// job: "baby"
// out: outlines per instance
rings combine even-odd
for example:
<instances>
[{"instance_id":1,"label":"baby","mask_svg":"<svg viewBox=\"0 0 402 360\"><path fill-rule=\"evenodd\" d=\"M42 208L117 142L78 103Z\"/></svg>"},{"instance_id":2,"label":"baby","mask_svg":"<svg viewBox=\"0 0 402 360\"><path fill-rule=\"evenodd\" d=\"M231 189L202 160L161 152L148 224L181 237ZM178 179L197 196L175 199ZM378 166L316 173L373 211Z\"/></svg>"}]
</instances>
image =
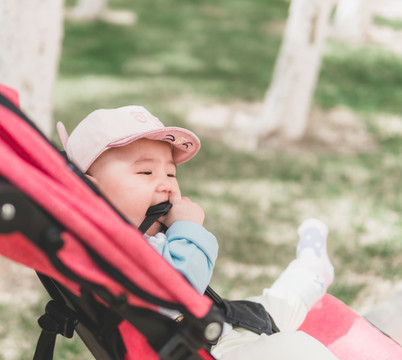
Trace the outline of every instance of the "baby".
<instances>
[{"instance_id":1,"label":"baby","mask_svg":"<svg viewBox=\"0 0 402 360\"><path fill-rule=\"evenodd\" d=\"M211 279L218 251L218 245L215 236L203 227L205 216L201 206L182 195L176 177L176 166L191 159L200 150L200 142L197 136L188 130L176 127L166 127L142 106L127 106L115 109L105 109L94 111L79 124L69 138L63 125L58 122L57 127L67 155L87 176L122 214L138 228L145 218L149 207L168 200L172 205L170 211L149 227L145 235L149 243L201 293L205 291ZM318 220L311 219L304 222L299 229L300 238L296 257L269 290L264 288L263 295L249 299L263 305L282 332L270 336L260 335L246 329L226 324L224 332L217 344L212 348L212 354L219 359L233 359L247 356L251 359L265 359L268 354L281 359L313 359L336 359L327 349L315 340L303 333L295 331L303 321L309 309L324 293L333 280L333 268L328 258L326 248L327 226ZM309 351L302 356L304 350Z\"/></svg>"},{"instance_id":2,"label":"baby","mask_svg":"<svg viewBox=\"0 0 402 360\"><path fill-rule=\"evenodd\" d=\"M129 106L117 109L95 111L82 121L68 139L64 126L60 123L56 124L67 154L112 203L136 228L141 224L149 207L169 200L173 206L166 216L162 217L146 231L147 239L166 260L186 277L200 293L204 292L211 279L213 267L218 253L218 245L215 237L203 227L204 213L201 207L186 197L182 197L176 176L176 166L192 158L200 149L200 141L194 134L187 130L176 127L166 127L141 106ZM162 227L161 222L168 228L166 234L160 232Z\"/></svg>"}]
</instances>

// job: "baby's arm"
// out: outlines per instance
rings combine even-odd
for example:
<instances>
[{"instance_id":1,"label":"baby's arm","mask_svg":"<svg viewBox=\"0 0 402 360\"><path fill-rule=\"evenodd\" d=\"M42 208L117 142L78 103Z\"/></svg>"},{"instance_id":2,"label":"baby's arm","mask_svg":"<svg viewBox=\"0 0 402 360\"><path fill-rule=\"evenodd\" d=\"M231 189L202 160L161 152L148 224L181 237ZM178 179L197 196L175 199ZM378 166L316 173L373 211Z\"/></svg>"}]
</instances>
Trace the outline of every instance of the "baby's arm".
<instances>
[{"instance_id":1,"label":"baby's arm","mask_svg":"<svg viewBox=\"0 0 402 360\"><path fill-rule=\"evenodd\" d=\"M155 238L149 241L159 253L176 269L201 293L203 293L211 280L213 269L217 257L218 249L218 244L214 235L206 230L202 225L205 217L203 210L198 204L185 197L177 196L172 196L170 200L173 206L167 215L160 219L168 228L165 239L156 243Z\"/></svg>"},{"instance_id":2,"label":"baby's arm","mask_svg":"<svg viewBox=\"0 0 402 360\"><path fill-rule=\"evenodd\" d=\"M218 245L215 236L209 232L202 226L192 222L186 221L177 221L166 232L167 239L162 250L162 254L167 261L182 274L186 277L189 282L195 287L197 291L203 294L211 279L215 262L218 254Z\"/></svg>"},{"instance_id":3,"label":"baby's arm","mask_svg":"<svg viewBox=\"0 0 402 360\"><path fill-rule=\"evenodd\" d=\"M217 257L218 249L218 245L215 236L200 225L189 221L177 221L167 230L166 234L160 233L154 236L150 237L146 235L147 240L156 250L160 254L177 270L188 280L197 291L203 294L211 279L214 265Z\"/></svg>"}]
</instances>

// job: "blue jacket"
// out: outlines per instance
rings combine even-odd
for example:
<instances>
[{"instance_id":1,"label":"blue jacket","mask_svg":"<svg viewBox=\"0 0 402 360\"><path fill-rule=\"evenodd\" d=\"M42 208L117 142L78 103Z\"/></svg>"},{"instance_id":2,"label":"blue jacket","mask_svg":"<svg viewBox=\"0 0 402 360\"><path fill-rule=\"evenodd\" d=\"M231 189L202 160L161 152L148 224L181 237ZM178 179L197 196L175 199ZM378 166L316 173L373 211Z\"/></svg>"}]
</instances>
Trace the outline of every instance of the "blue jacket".
<instances>
[{"instance_id":1,"label":"blue jacket","mask_svg":"<svg viewBox=\"0 0 402 360\"><path fill-rule=\"evenodd\" d=\"M218 244L215 236L200 225L189 221L177 221L167 230L166 234L159 233L154 236L146 236L147 240L156 250L160 254L191 283L194 288L203 295L211 279L215 262L218 254Z\"/></svg>"}]
</instances>

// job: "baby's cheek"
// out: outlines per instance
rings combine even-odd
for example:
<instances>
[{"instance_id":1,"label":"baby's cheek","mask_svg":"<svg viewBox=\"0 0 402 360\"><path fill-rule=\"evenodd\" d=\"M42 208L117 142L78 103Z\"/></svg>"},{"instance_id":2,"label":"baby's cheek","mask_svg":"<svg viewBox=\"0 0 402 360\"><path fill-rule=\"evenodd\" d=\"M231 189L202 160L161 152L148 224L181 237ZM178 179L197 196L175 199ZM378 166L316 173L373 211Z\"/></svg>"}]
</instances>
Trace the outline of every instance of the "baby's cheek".
<instances>
[{"instance_id":1,"label":"baby's cheek","mask_svg":"<svg viewBox=\"0 0 402 360\"><path fill-rule=\"evenodd\" d=\"M146 213L148 209L151 205L150 201L146 201L145 199L138 198L136 199L132 199L132 201L129 201L125 203L125 209L126 215L134 225L139 226L145 218L146 217Z\"/></svg>"},{"instance_id":2,"label":"baby's cheek","mask_svg":"<svg viewBox=\"0 0 402 360\"><path fill-rule=\"evenodd\" d=\"M174 191L176 195L181 197L181 193L179 185L177 181L177 180L176 178L173 186L173 191Z\"/></svg>"}]
</instances>

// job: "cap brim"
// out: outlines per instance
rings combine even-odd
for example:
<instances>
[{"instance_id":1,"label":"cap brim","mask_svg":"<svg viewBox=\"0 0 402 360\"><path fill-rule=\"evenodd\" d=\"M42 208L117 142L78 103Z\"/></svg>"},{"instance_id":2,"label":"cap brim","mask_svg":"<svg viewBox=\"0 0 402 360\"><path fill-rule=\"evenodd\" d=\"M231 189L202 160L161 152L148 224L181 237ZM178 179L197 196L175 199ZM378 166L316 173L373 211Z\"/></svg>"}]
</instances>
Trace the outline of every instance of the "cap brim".
<instances>
[{"instance_id":1,"label":"cap brim","mask_svg":"<svg viewBox=\"0 0 402 360\"><path fill-rule=\"evenodd\" d=\"M143 133L125 137L114 141L108 144L108 147L118 147L127 145L137 140L144 138L154 140L163 141L169 143L173 146L173 159L176 164L182 164L189 160L197 154L201 146L199 138L192 132L186 129L178 127L165 127L159 129L151 130Z\"/></svg>"}]
</instances>

